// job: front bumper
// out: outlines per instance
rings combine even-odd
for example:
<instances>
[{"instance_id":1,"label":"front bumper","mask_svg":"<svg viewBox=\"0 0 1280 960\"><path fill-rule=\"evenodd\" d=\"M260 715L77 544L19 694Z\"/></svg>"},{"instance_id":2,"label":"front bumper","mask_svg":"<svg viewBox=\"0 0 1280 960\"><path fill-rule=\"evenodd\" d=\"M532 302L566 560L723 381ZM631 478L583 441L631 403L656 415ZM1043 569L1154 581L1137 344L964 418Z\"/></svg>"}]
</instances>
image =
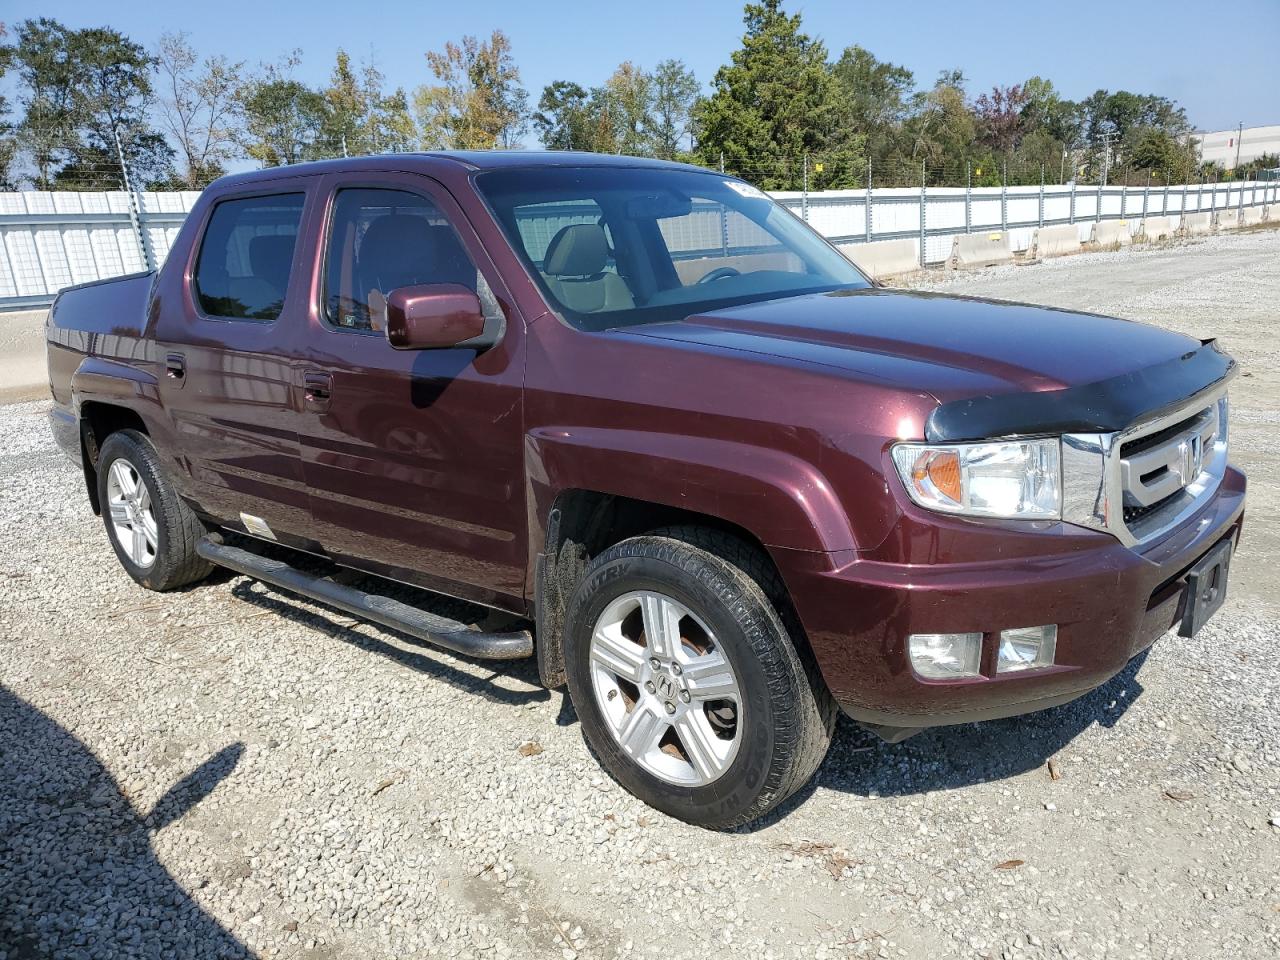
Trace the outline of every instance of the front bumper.
<instances>
[{"instance_id":1,"label":"front bumper","mask_svg":"<svg viewBox=\"0 0 1280 960\"><path fill-rule=\"evenodd\" d=\"M1140 548L1128 548L1109 535L1057 523L1037 530L1007 526L994 535L990 525L938 518L927 562L916 562L929 535L919 525L873 558L854 554L843 563L829 555L783 552L779 565L828 686L846 714L895 737L915 729L1017 715L1067 702L1104 683L1181 619L1187 570L1225 537L1238 538L1242 526L1246 483L1243 473L1229 467L1219 488L1196 514L1161 538ZM910 633L981 632L985 634L982 677L952 681L924 680L912 670L906 649ZM1059 624L1055 665L1038 672L995 674L996 641L1000 630L1053 623Z\"/></svg>"}]
</instances>

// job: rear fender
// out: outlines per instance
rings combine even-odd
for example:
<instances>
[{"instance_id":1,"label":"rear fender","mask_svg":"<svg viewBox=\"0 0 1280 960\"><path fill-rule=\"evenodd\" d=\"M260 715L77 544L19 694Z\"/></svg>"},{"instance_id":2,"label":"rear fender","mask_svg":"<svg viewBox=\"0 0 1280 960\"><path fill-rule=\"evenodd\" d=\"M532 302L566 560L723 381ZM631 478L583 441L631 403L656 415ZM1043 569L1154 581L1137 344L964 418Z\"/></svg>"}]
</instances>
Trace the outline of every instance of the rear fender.
<instances>
[{"instance_id":1,"label":"rear fender","mask_svg":"<svg viewBox=\"0 0 1280 960\"><path fill-rule=\"evenodd\" d=\"M96 498L96 475L97 447L103 438L94 439L87 414L93 404L130 411L140 420L168 471L169 478L181 495L189 496L186 464L175 458L176 445L161 399L157 378L149 372L119 361L87 356L81 363L71 378L71 409L78 425L82 448L81 455L91 502L98 509Z\"/></svg>"}]
</instances>

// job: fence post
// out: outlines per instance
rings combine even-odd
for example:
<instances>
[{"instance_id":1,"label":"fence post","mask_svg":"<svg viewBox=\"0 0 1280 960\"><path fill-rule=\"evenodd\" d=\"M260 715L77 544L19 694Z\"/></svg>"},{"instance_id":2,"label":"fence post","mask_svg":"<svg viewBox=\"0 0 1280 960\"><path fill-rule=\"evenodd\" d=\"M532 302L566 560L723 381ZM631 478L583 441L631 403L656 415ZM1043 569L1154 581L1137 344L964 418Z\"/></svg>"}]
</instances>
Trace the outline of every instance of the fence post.
<instances>
[{"instance_id":1,"label":"fence post","mask_svg":"<svg viewBox=\"0 0 1280 960\"><path fill-rule=\"evenodd\" d=\"M1237 223L1242 218L1244 187L1244 183L1240 182L1237 203ZM1229 190L1228 192L1228 202L1229 200Z\"/></svg>"},{"instance_id":2,"label":"fence post","mask_svg":"<svg viewBox=\"0 0 1280 960\"><path fill-rule=\"evenodd\" d=\"M1044 228L1045 192L1045 170L1044 165L1042 162L1040 174L1039 199L1038 224L1040 228Z\"/></svg>"},{"instance_id":3,"label":"fence post","mask_svg":"<svg viewBox=\"0 0 1280 960\"><path fill-rule=\"evenodd\" d=\"M1143 220L1147 219L1149 210L1149 197L1151 176L1149 172L1144 190L1143 199Z\"/></svg>"},{"instance_id":4,"label":"fence post","mask_svg":"<svg viewBox=\"0 0 1280 960\"><path fill-rule=\"evenodd\" d=\"M865 203L865 238L868 243L872 241L873 231L873 214L872 185L872 166L870 156L867 162L866 196Z\"/></svg>"},{"instance_id":5,"label":"fence post","mask_svg":"<svg viewBox=\"0 0 1280 960\"><path fill-rule=\"evenodd\" d=\"M148 271L156 271L156 260L144 227L143 216L140 198L133 190L118 128L114 128L113 132L117 154L120 163L123 185L128 197L130 221L138 241L144 264Z\"/></svg>"},{"instance_id":6,"label":"fence post","mask_svg":"<svg viewBox=\"0 0 1280 960\"><path fill-rule=\"evenodd\" d=\"M1070 186L1069 215L1069 222L1075 225L1076 203L1076 180L1073 176Z\"/></svg>"},{"instance_id":7,"label":"fence post","mask_svg":"<svg viewBox=\"0 0 1280 960\"><path fill-rule=\"evenodd\" d=\"M1125 219L1127 216L1127 182L1122 187L1121 204L1120 219Z\"/></svg>"},{"instance_id":8,"label":"fence post","mask_svg":"<svg viewBox=\"0 0 1280 960\"><path fill-rule=\"evenodd\" d=\"M1196 212L1200 212L1203 207L1203 195L1204 177L1202 172L1198 183Z\"/></svg>"},{"instance_id":9,"label":"fence post","mask_svg":"<svg viewBox=\"0 0 1280 960\"><path fill-rule=\"evenodd\" d=\"M920 264L923 269L926 265L926 249L927 191L926 166L922 159L922 173L920 199L919 232L920 253L919 254Z\"/></svg>"},{"instance_id":10,"label":"fence post","mask_svg":"<svg viewBox=\"0 0 1280 960\"><path fill-rule=\"evenodd\" d=\"M966 182L965 205L965 231L967 235L972 232L971 215L972 167L971 162L966 162L966 171L967 177Z\"/></svg>"},{"instance_id":11,"label":"fence post","mask_svg":"<svg viewBox=\"0 0 1280 960\"><path fill-rule=\"evenodd\" d=\"M809 156L807 151L803 157L802 196L802 219L807 222L809 218L808 201L808 182Z\"/></svg>"},{"instance_id":12,"label":"fence post","mask_svg":"<svg viewBox=\"0 0 1280 960\"><path fill-rule=\"evenodd\" d=\"M1096 203L1095 220L1100 222L1102 218L1103 192L1104 185L1101 179L1098 185ZM1122 199L1124 195L1122 191Z\"/></svg>"},{"instance_id":13,"label":"fence post","mask_svg":"<svg viewBox=\"0 0 1280 960\"><path fill-rule=\"evenodd\" d=\"M1168 215L1169 189L1169 181L1168 172L1166 171L1163 175L1164 182L1162 215Z\"/></svg>"},{"instance_id":14,"label":"fence post","mask_svg":"<svg viewBox=\"0 0 1280 960\"><path fill-rule=\"evenodd\" d=\"M1002 165L1001 205L1002 231L1007 233L1008 228L1007 207L1007 162Z\"/></svg>"},{"instance_id":15,"label":"fence post","mask_svg":"<svg viewBox=\"0 0 1280 960\"><path fill-rule=\"evenodd\" d=\"M1217 176L1215 172L1215 179L1211 188L1211 205L1210 209L1211 217L1211 225L1213 225L1216 218L1216 198Z\"/></svg>"}]
</instances>

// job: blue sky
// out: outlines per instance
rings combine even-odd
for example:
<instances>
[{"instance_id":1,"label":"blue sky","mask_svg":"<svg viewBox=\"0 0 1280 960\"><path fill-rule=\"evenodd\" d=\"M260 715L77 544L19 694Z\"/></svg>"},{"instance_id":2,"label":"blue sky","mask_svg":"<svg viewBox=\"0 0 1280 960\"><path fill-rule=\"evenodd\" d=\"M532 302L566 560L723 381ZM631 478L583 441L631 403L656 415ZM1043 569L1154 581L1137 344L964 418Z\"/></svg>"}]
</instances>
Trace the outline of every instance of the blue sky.
<instances>
[{"instance_id":1,"label":"blue sky","mask_svg":"<svg viewBox=\"0 0 1280 960\"><path fill-rule=\"evenodd\" d=\"M919 82L931 82L940 69L959 65L970 79L970 94L1039 74L1053 80L1064 95L1077 100L1100 87L1164 94L1183 103L1195 128L1210 129L1280 123L1280 0L1242 0L1218 5L1182 0L1078 1L1071 5L985 0L911 0L901 3L824 0L788 1L787 9L803 13L806 30L824 40L833 56L855 42L914 71ZM423 54L467 33L485 35L499 27L511 37L524 84L535 101L546 82L568 78L588 86L601 82L619 62L629 59L647 67L668 56L685 60L705 86L736 46L742 33L742 3L735 0L642 0L628 4L598 0L492 0L442 3L437 0L309 0L222 0L206 4L161 4L139 0L3 0L0 17L11 23L29 16L50 15L72 26L109 25L150 46L164 30L185 29L198 49L249 61L274 60L297 46L304 52L299 78L315 84L326 78L338 45L360 60L374 56L392 84L411 88L430 79ZM1070 15L1051 12L1072 6Z\"/></svg>"}]
</instances>

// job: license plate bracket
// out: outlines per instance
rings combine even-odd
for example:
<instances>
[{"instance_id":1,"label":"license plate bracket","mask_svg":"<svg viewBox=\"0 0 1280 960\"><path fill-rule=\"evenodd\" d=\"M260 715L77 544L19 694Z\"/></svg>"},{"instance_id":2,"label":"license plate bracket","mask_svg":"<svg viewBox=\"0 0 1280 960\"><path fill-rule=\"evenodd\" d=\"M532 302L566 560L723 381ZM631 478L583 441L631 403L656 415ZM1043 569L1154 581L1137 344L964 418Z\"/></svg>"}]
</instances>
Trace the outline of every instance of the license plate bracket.
<instances>
[{"instance_id":1,"label":"license plate bracket","mask_svg":"<svg viewBox=\"0 0 1280 960\"><path fill-rule=\"evenodd\" d=\"M1192 567L1187 576L1186 601L1183 617L1178 631L1180 636L1193 637L1223 604L1226 598L1228 577L1233 543L1229 537L1214 547Z\"/></svg>"}]
</instances>

